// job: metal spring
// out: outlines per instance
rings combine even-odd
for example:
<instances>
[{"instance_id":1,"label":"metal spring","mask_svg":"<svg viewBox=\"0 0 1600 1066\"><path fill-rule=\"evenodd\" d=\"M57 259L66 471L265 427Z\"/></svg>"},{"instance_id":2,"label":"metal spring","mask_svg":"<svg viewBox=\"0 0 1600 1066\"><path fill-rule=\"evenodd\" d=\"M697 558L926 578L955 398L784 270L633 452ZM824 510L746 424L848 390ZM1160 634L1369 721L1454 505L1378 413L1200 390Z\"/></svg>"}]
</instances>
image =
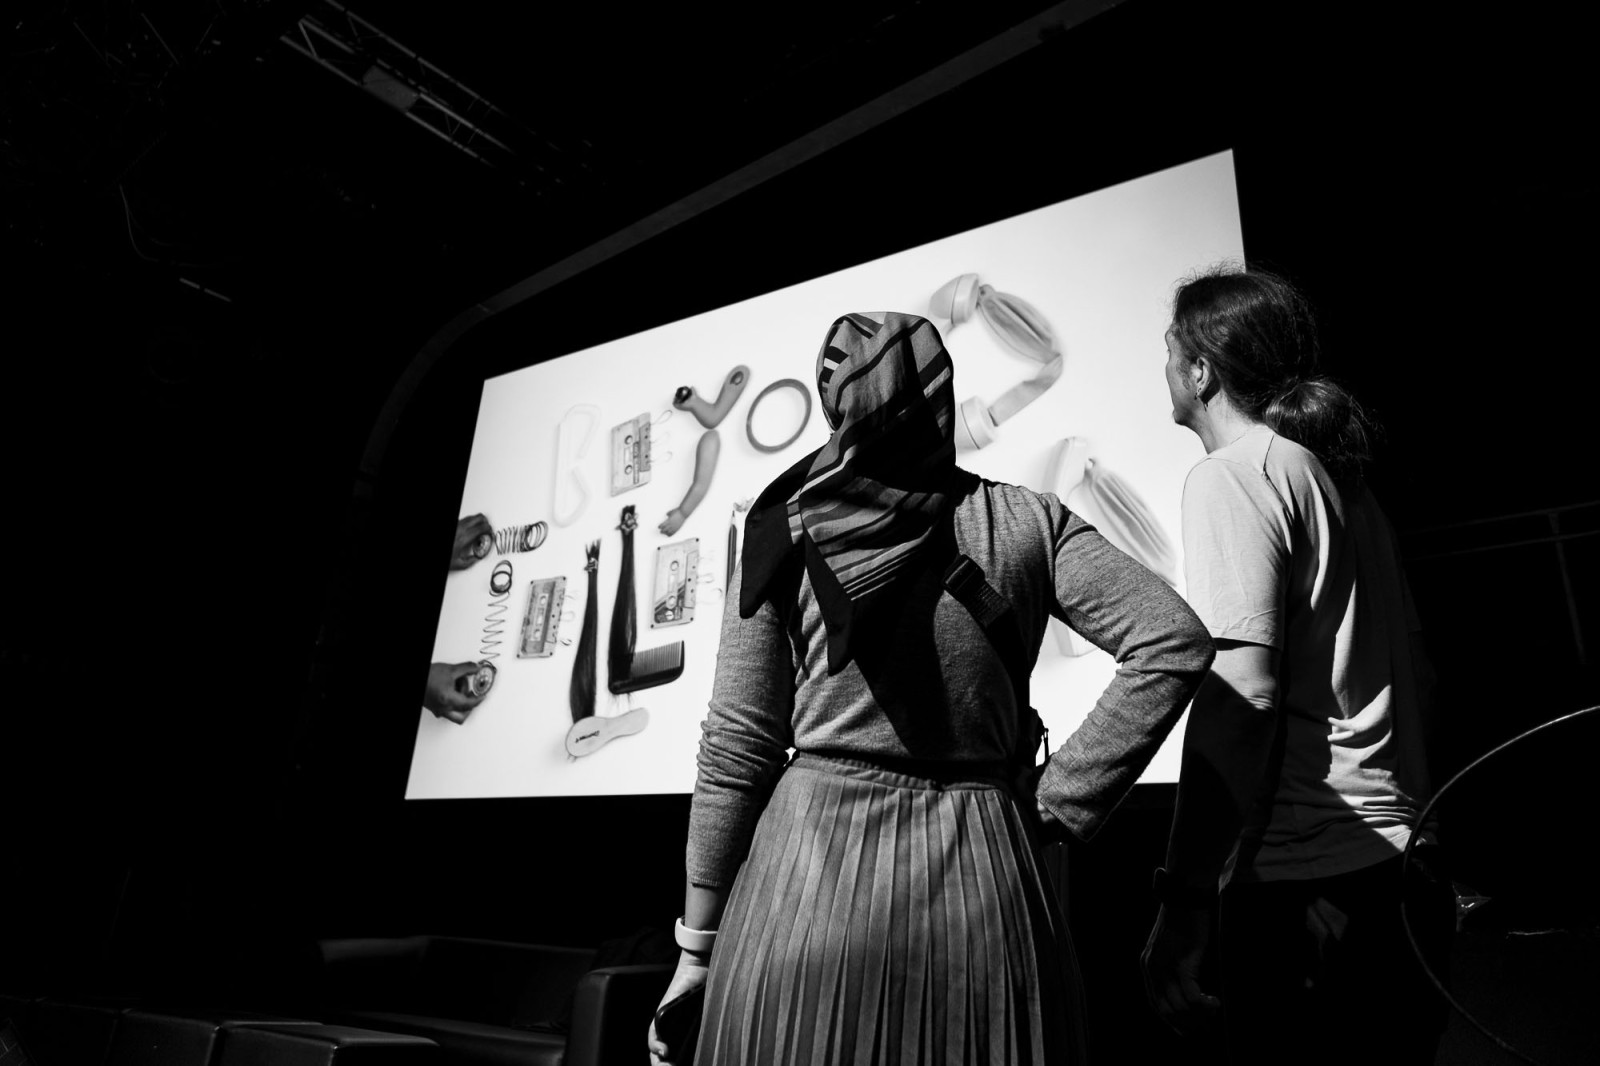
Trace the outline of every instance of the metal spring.
<instances>
[{"instance_id":1,"label":"metal spring","mask_svg":"<svg viewBox=\"0 0 1600 1066\"><path fill-rule=\"evenodd\" d=\"M508 527L496 531L496 539L497 553L502 554L530 551L539 547L545 540L548 529L546 522L537 521L528 525Z\"/></svg>"},{"instance_id":2,"label":"metal spring","mask_svg":"<svg viewBox=\"0 0 1600 1066\"><path fill-rule=\"evenodd\" d=\"M490 577L490 590L492 594L486 615L479 655L480 660L495 660L500 655L496 649L504 640L503 633L508 604L513 587L512 566L510 560L502 560L495 565Z\"/></svg>"}]
</instances>

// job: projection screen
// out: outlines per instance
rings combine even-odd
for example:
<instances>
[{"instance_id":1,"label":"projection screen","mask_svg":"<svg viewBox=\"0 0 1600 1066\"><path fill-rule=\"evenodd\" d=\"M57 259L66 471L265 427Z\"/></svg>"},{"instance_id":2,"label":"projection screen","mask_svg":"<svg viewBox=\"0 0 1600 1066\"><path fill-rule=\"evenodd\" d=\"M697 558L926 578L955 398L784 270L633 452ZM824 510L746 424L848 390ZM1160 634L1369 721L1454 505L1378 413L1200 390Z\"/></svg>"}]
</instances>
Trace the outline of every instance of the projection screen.
<instances>
[{"instance_id":1,"label":"projection screen","mask_svg":"<svg viewBox=\"0 0 1600 1066\"><path fill-rule=\"evenodd\" d=\"M692 790L699 737L713 676L732 534L742 534L740 504L828 436L815 403L814 362L827 327L843 312L897 310L930 317L955 361L955 396L987 406L1041 368L1005 344L976 316L958 325L929 309L936 292L964 274L1029 303L1050 323L1063 359L1059 380L996 429L990 444L958 452L958 464L984 477L1053 492L1183 591L1179 507L1184 475L1204 454L1194 435L1174 425L1163 375L1164 335L1174 283L1201 266L1244 258L1232 154L1223 152L516 371L484 382L459 514L484 514L494 528L493 545L476 565L446 574L432 661L492 663L489 692L462 725L420 711L406 795L408 799L685 793ZM1087 713L1115 669L1111 658L1052 622L1032 680L1032 697L1058 746ZM623 552L622 510L633 507L632 545L637 658L627 685L668 677L681 652L681 673L660 683L613 695L606 658ZM586 609L593 610L597 635L594 716L575 724L568 693ZM1140 780L1176 781L1181 725ZM673 406L681 388L694 390L689 406L720 422L709 431L691 410ZM599 542L593 603L585 563L590 542Z\"/></svg>"}]
</instances>

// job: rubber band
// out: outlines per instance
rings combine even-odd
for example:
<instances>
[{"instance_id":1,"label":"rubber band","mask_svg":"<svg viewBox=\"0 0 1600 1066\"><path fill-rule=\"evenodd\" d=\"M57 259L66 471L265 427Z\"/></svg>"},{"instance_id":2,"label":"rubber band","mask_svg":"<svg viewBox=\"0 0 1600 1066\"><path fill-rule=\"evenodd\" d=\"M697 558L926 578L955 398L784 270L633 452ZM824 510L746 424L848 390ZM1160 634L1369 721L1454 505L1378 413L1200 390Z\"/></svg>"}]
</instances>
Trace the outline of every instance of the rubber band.
<instances>
[{"instance_id":1,"label":"rubber band","mask_svg":"<svg viewBox=\"0 0 1600 1066\"><path fill-rule=\"evenodd\" d=\"M812 401L809 388L801 381L791 378L785 378L769 383L753 400L747 414L747 437L754 448L763 453L775 453L784 450L798 439L808 424L812 411ZM754 416L762 401L770 394L781 388L791 388L797 390L804 400L804 412L794 432L786 439L775 445L767 444L757 439L753 428Z\"/></svg>"}]
</instances>

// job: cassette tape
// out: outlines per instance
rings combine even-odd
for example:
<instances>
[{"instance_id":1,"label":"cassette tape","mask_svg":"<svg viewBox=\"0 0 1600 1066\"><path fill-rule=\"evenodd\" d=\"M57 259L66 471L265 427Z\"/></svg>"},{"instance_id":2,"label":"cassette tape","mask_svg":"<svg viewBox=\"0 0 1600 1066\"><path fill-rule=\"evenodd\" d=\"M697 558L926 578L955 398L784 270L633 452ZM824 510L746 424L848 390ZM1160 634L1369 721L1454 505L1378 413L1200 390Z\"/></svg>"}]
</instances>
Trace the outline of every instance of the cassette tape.
<instances>
[{"instance_id":1,"label":"cassette tape","mask_svg":"<svg viewBox=\"0 0 1600 1066\"><path fill-rule=\"evenodd\" d=\"M657 547L653 595L652 628L661 628L684 624L693 620L696 603L695 593L699 560L698 538L690 538Z\"/></svg>"},{"instance_id":2,"label":"cassette tape","mask_svg":"<svg viewBox=\"0 0 1600 1066\"><path fill-rule=\"evenodd\" d=\"M651 475L651 417L646 412L613 427L611 436L612 446L612 470L611 494L616 495L648 483Z\"/></svg>"},{"instance_id":3,"label":"cassette tape","mask_svg":"<svg viewBox=\"0 0 1600 1066\"><path fill-rule=\"evenodd\" d=\"M551 657L557 644L559 625L563 609L566 581L564 576L532 580L530 586L529 597L521 631L521 637L517 653L518 658Z\"/></svg>"}]
</instances>

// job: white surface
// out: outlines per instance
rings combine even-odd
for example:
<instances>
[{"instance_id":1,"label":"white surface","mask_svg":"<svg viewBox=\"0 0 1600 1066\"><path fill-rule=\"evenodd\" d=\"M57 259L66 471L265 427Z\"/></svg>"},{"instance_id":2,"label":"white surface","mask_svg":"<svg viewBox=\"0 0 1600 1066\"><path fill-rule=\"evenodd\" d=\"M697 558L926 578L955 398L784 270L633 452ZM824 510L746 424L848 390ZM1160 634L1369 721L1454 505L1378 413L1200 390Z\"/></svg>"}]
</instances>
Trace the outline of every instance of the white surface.
<instances>
[{"instance_id":1,"label":"white surface","mask_svg":"<svg viewBox=\"0 0 1600 1066\"><path fill-rule=\"evenodd\" d=\"M934 290L963 272L1034 304L1053 325L1066 358L1063 376L1043 397L1001 427L995 444L957 457L962 466L982 476L1041 489L1051 451L1067 435L1089 438L1096 461L1115 471L1142 496L1175 545L1179 543L1180 496L1185 473L1203 454L1196 437L1173 424L1163 374L1170 297L1177 281L1200 267L1243 256L1232 156L1225 152L486 381L459 513L484 512L497 528L552 517L558 422L574 404L597 404L603 413L581 467L591 494L582 515L532 552L491 558L448 576L432 661L478 660L493 562L509 557L516 573L494 690L462 726L421 711L407 798L670 793L692 790L700 731L713 677L730 509L826 439L827 425L816 409L799 440L779 454L760 454L745 437L746 416L757 393L777 378L798 378L814 391L816 355L829 324L845 312L897 310L926 315ZM708 496L676 535L664 537L655 528L689 489L701 426L685 411L655 426L655 468L649 485L610 496L610 427L643 412L668 413L675 389L688 384L712 402L728 369L742 362L752 369L750 384L720 428L721 456ZM683 639L687 664L679 681L614 698L606 689L606 648L620 560L619 513L625 504L636 505L635 574L640 649ZM571 721L568 692L585 596L584 543L601 539L598 617L597 714L648 707L649 726L581 759L568 758L562 742ZM1033 698L1058 746L1089 710L1115 669L1105 652L1064 658L1047 638L1032 683ZM956 401L976 393L990 402L1038 366L1003 346L977 318L953 329L935 318L954 360ZM701 572L714 578L690 624L658 630L648 624L656 547L689 537L700 539ZM560 574L567 576L567 644L546 660L514 657L530 580ZM1180 732L1175 732L1141 780L1176 781ZM797 408L776 392L757 421ZM757 425L762 440L788 434Z\"/></svg>"}]
</instances>

